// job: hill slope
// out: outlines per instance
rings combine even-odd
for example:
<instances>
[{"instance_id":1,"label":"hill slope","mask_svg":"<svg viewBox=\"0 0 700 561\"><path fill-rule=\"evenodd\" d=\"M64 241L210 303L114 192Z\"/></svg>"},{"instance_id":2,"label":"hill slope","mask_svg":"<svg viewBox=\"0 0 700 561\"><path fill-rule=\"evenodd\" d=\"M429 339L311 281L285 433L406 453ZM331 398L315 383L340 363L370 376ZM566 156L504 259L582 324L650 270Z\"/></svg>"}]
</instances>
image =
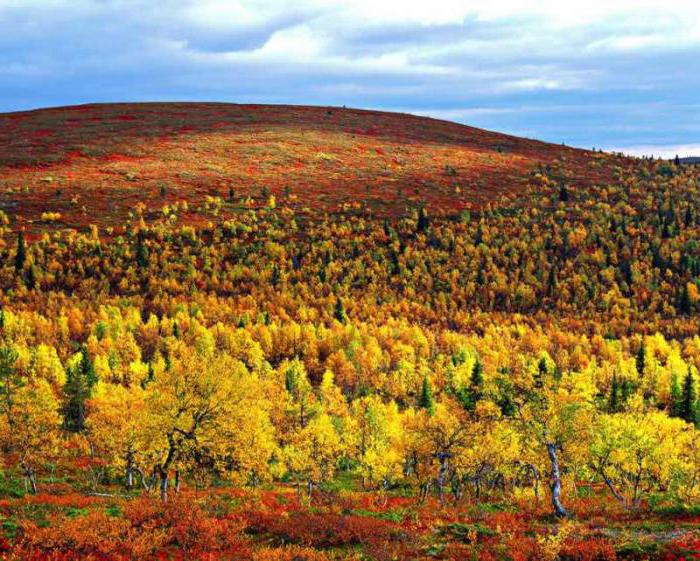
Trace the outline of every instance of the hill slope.
<instances>
[{"instance_id":1,"label":"hill slope","mask_svg":"<svg viewBox=\"0 0 700 561\"><path fill-rule=\"evenodd\" d=\"M426 205L433 214L460 212L521 195L533 169L565 162L574 183L603 183L611 177L610 156L490 132L458 124L402 114L339 108L221 104L215 103L150 103L91 105L49 109L0 115L0 170L2 197L0 208L15 216L15 227L35 233L55 227L84 229L89 224L120 228L135 205L141 203L151 212L178 201L187 201L191 210L210 197L244 201L247 205L266 204L270 193L298 211L331 211L358 206L378 216L402 216L411 207ZM60 213L47 224L41 213ZM187 219L192 223L199 221L194 211Z\"/></svg>"}]
</instances>

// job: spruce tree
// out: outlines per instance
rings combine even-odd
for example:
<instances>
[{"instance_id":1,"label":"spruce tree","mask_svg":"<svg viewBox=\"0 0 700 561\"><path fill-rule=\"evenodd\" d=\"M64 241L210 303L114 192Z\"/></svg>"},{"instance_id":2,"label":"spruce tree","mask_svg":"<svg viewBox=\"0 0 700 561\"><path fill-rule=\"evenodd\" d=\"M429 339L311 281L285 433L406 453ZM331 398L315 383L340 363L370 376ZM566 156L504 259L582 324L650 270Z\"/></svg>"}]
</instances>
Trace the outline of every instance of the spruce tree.
<instances>
[{"instance_id":1,"label":"spruce tree","mask_svg":"<svg viewBox=\"0 0 700 561\"><path fill-rule=\"evenodd\" d=\"M153 364L154 363L150 362L148 364L148 371L147 376L142 382L141 387L144 389L149 384L154 381L155 377L155 373L154 369Z\"/></svg>"},{"instance_id":2,"label":"spruce tree","mask_svg":"<svg viewBox=\"0 0 700 561\"><path fill-rule=\"evenodd\" d=\"M476 405L483 395L483 366L478 357L473 366L471 373L469 386L460 388L456 393L457 397L466 411L474 412Z\"/></svg>"},{"instance_id":3,"label":"spruce tree","mask_svg":"<svg viewBox=\"0 0 700 561\"><path fill-rule=\"evenodd\" d=\"M566 185L562 184L560 188L559 195L559 200L562 202L568 202L570 198L568 189Z\"/></svg>"},{"instance_id":4,"label":"spruce tree","mask_svg":"<svg viewBox=\"0 0 700 561\"><path fill-rule=\"evenodd\" d=\"M614 373L612 381L608 406L608 411L611 413L618 413L621 409L621 404L620 387L616 373L615 375Z\"/></svg>"},{"instance_id":5,"label":"spruce tree","mask_svg":"<svg viewBox=\"0 0 700 561\"><path fill-rule=\"evenodd\" d=\"M474 241L474 245L478 246L479 245L484 242L483 241L483 235L484 235L483 231L483 227L481 223L480 223L477 229L477 230Z\"/></svg>"},{"instance_id":6,"label":"spruce tree","mask_svg":"<svg viewBox=\"0 0 700 561\"><path fill-rule=\"evenodd\" d=\"M23 231L20 231L18 235L15 259L15 269L18 274L23 271L26 260L26 247L24 235Z\"/></svg>"},{"instance_id":7,"label":"spruce tree","mask_svg":"<svg viewBox=\"0 0 700 561\"><path fill-rule=\"evenodd\" d=\"M479 392L479 397L481 397L481 391L483 387L484 380L483 375L483 365L478 357L477 358L472 369L470 383L471 387L475 392Z\"/></svg>"},{"instance_id":8,"label":"spruce tree","mask_svg":"<svg viewBox=\"0 0 700 561\"><path fill-rule=\"evenodd\" d=\"M543 356L538 362L537 371L534 376L533 384L534 388L538 389L542 389L545 383L545 379L548 374L548 370L546 361Z\"/></svg>"},{"instance_id":9,"label":"spruce tree","mask_svg":"<svg viewBox=\"0 0 700 561\"><path fill-rule=\"evenodd\" d=\"M27 269L25 276L25 283L26 287L30 290L34 290L36 288L37 284L36 271L33 265Z\"/></svg>"},{"instance_id":10,"label":"spruce tree","mask_svg":"<svg viewBox=\"0 0 700 561\"><path fill-rule=\"evenodd\" d=\"M646 361L646 350L645 345L643 340L637 353L636 360L636 366L638 374L640 378L644 375L645 371Z\"/></svg>"},{"instance_id":11,"label":"spruce tree","mask_svg":"<svg viewBox=\"0 0 700 561\"><path fill-rule=\"evenodd\" d=\"M86 350L83 348L81 359L78 365L67 370L66 381L63 388L64 404L63 408L64 420L64 428L71 432L79 433L85 431L86 409L86 403L92 394L92 390L97 381L97 376L92 363Z\"/></svg>"},{"instance_id":12,"label":"spruce tree","mask_svg":"<svg viewBox=\"0 0 700 561\"><path fill-rule=\"evenodd\" d=\"M93 363L90 358L85 348L83 348L81 352L81 356L80 369L88 384L91 389L96 383L97 383L98 379Z\"/></svg>"},{"instance_id":13,"label":"spruce tree","mask_svg":"<svg viewBox=\"0 0 700 561\"><path fill-rule=\"evenodd\" d=\"M672 417L680 417L681 413L682 392L678 376L674 371L671 377L670 387L669 406L668 414Z\"/></svg>"},{"instance_id":14,"label":"spruce tree","mask_svg":"<svg viewBox=\"0 0 700 561\"><path fill-rule=\"evenodd\" d=\"M297 371L293 368L288 368L285 374L285 387L287 391L290 395L295 395L297 389L298 383Z\"/></svg>"},{"instance_id":15,"label":"spruce tree","mask_svg":"<svg viewBox=\"0 0 700 561\"><path fill-rule=\"evenodd\" d=\"M697 426L700 421L698 417L698 406L697 391L695 385L695 381L692 373L688 371L683 384L681 400L679 410L679 417L687 422Z\"/></svg>"},{"instance_id":16,"label":"spruce tree","mask_svg":"<svg viewBox=\"0 0 700 561\"><path fill-rule=\"evenodd\" d=\"M419 211L417 225L417 231L420 232L426 231L429 225L429 220L425 208L421 207Z\"/></svg>"},{"instance_id":17,"label":"spruce tree","mask_svg":"<svg viewBox=\"0 0 700 561\"><path fill-rule=\"evenodd\" d=\"M346 323L348 318L342 301L340 298L337 298L336 301L333 314L335 319L341 323Z\"/></svg>"},{"instance_id":18,"label":"spruce tree","mask_svg":"<svg viewBox=\"0 0 700 561\"><path fill-rule=\"evenodd\" d=\"M148 257L147 250L145 246L145 238L142 230L139 230L137 237L137 245L136 258L137 264L139 268L143 269L147 268L148 264Z\"/></svg>"},{"instance_id":19,"label":"spruce tree","mask_svg":"<svg viewBox=\"0 0 700 561\"><path fill-rule=\"evenodd\" d=\"M25 383L23 378L15 367L15 364L18 358L18 353L12 347L2 347L0 350L0 408L7 413L10 409L15 391L22 387Z\"/></svg>"},{"instance_id":20,"label":"spruce tree","mask_svg":"<svg viewBox=\"0 0 700 561\"><path fill-rule=\"evenodd\" d=\"M476 284L480 287L484 285L485 281L484 269L483 268L483 263L478 270L476 280Z\"/></svg>"},{"instance_id":21,"label":"spruce tree","mask_svg":"<svg viewBox=\"0 0 700 561\"><path fill-rule=\"evenodd\" d=\"M434 412L434 403L433 392L431 384L429 379L426 375L423 380L421 391L418 402L419 407L427 410L431 416Z\"/></svg>"},{"instance_id":22,"label":"spruce tree","mask_svg":"<svg viewBox=\"0 0 700 561\"><path fill-rule=\"evenodd\" d=\"M679 301L679 308L681 312L685 315L689 315L692 310L692 305L688 289L687 284L684 284L681 290Z\"/></svg>"}]
</instances>

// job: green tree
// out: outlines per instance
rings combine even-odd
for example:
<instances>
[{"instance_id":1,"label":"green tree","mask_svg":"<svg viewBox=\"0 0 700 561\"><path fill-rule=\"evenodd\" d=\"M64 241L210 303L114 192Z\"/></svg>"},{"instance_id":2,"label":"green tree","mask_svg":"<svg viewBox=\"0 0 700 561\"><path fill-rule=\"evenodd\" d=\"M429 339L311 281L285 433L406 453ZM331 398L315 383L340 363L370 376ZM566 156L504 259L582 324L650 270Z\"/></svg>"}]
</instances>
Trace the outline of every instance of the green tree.
<instances>
[{"instance_id":1,"label":"green tree","mask_svg":"<svg viewBox=\"0 0 700 561\"><path fill-rule=\"evenodd\" d=\"M427 213L424 207L421 207L418 214L417 229L418 232L422 232L428 229L429 225L429 221Z\"/></svg>"},{"instance_id":2,"label":"green tree","mask_svg":"<svg viewBox=\"0 0 700 561\"><path fill-rule=\"evenodd\" d=\"M81 352L81 359L77 366L68 368L66 374L66 381L63 388L64 405L63 403L64 428L71 432L79 433L85 431L86 403L91 396L93 387L97 381L97 375L87 352L84 348Z\"/></svg>"},{"instance_id":3,"label":"green tree","mask_svg":"<svg viewBox=\"0 0 700 561\"><path fill-rule=\"evenodd\" d=\"M145 238L142 230L139 230L137 237L137 242L136 261L139 268L144 269L148 267L148 254L147 250L145 246Z\"/></svg>"},{"instance_id":4,"label":"green tree","mask_svg":"<svg viewBox=\"0 0 700 561\"><path fill-rule=\"evenodd\" d=\"M425 376L422 383L421 392L419 396L418 405L419 407L427 410L431 416L434 412L435 408L432 386L428 377L429 376Z\"/></svg>"},{"instance_id":5,"label":"green tree","mask_svg":"<svg viewBox=\"0 0 700 561\"><path fill-rule=\"evenodd\" d=\"M612 381L608 406L608 411L611 413L615 413L621 411L622 407L621 391L619 382L616 374L614 373Z\"/></svg>"},{"instance_id":6,"label":"green tree","mask_svg":"<svg viewBox=\"0 0 700 561\"><path fill-rule=\"evenodd\" d=\"M337 298L335 303L334 312L333 314L335 319L341 323L346 323L348 318L342 300L339 298Z\"/></svg>"},{"instance_id":7,"label":"green tree","mask_svg":"<svg viewBox=\"0 0 700 561\"><path fill-rule=\"evenodd\" d=\"M682 397L679 410L679 417L687 422L697 426L699 423L697 390L696 390L694 377L689 370L684 380L682 391Z\"/></svg>"},{"instance_id":8,"label":"green tree","mask_svg":"<svg viewBox=\"0 0 700 561\"><path fill-rule=\"evenodd\" d=\"M559 195L559 200L562 202L568 202L570 198L569 191L565 183L560 186Z\"/></svg>"},{"instance_id":9,"label":"green tree","mask_svg":"<svg viewBox=\"0 0 700 561\"><path fill-rule=\"evenodd\" d=\"M689 293L688 289L687 284L684 284L681 290L679 301L679 308L681 312L685 315L689 315L692 311L692 304Z\"/></svg>"},{"instance_id":10,"label":"green tree","mask_svg":"<svg viewBox=\"0 0 700 561\"><path fill-rule=\"evenodd\" d=\"M472 412L475 410L477 402L483 397L483 386L484 382L483 373L483 365L478 357L473 366L471 373L469 386L465 388L461 388L457 395L465 410Z\"/></svg>"},{"instance_id":11,"label":"green tree","mask_svg":"<svg viewBox=\"0 0 700 561\"><path fill-rule=\"evenodd\" d=\"M37 277L35 268L32 264L27 270L25 276L25 283L26 287L30 290L34 290L37 285Z\"/></svg>"},{"instance_id":12,"label":"green tree","mask_svg":"<svg viewBox=\"0 0 700 561\"><path fill-rule=\"evenodd\" d=\"M17 244L15 258L15 269L17 273L21 273L24 268L27 256L26 253L26 245L23 230L18 233Z\"/></svg>"},{"instance_id":13,"label":"green tree","mask_svg":"<svg viewBox=\"0 0 700 561\"><path fill-rule=\"evenodd\" d=\"M640 378L644 376L646 363L646 348L643 340L637 352L636 359L636 366L638 374Z\"/></svg>"},{"instance_id":14,"label":"green tree","mask_svg":"<svg viewBox=\"0 0 700 561\"><path fill-rule=\"evenodd\" d=\"M673 417L680 417L681 415L682 403L683 397L678 375L674 372L671 378L671 382L669 404L669 415Z\"/></svg>"},{"instance_id":15,"label":"green tree","mask_svg":"<svg viewBox=\"0 0 700 561\"><path fill-rule=\"evenodd\" d=\"M2 409L6 414L12 410L15 392L25 384L20 374L16 371L15 364L19 354L12 348L3 346L0 350L0 398L2 401Z\"/></svg>"}]
</instances>

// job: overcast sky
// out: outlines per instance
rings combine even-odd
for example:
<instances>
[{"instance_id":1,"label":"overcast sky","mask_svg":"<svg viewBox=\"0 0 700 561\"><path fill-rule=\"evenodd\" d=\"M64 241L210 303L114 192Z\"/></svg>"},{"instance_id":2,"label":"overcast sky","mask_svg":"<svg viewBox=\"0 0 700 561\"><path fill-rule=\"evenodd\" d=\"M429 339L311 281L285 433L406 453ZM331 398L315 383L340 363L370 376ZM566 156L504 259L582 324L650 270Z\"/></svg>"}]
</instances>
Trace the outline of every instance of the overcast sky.
<instances>
[{"instance_id":1,"label":"overcast sky","mask_svg":"<svg viewBox=\"0 0 700 561\"><path fill-rule=\"evenodd\" d=\"M0 0L0 111L100 101L187 100L338 105L403 111L453 120L500 131L574 145L659 155L700 154L700 0L461 0L300 0L280 1L248 0Z\"/></svg>"}]
</instances>

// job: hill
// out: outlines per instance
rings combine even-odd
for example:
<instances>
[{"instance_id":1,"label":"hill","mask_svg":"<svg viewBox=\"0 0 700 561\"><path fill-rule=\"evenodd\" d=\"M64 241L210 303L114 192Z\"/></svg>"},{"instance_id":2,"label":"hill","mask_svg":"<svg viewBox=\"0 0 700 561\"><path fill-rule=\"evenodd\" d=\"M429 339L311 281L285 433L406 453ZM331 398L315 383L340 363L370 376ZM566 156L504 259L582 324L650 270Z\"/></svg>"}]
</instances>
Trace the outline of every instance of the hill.
<instances>
[{"instance_id":1,"label":"hill","mask_svg":"<svg viewBox=\"0 0 700 561\"><path fill-rule=\"evenodd\" d=\"M455 213L522 196L534 169L564 162L573 185L609 182L613 157L496 133L449 122L403 114L330 107L243 105L212 103L89 104L0 115L0 174L3 194L0 209L14 214L17 227L34 233L57 227L84 229L90 224L120 229L136 204L144 204L147 212L178 201L187 201L192 210L209 197L262 200L272 194L299 211L312 213L359 207L378 216L403 216L409 209L424 205L433 213ZM40 217L48 212L61 214L49 226ZM198 222L193 211L183 220Z\"/></svg>"},{"instance_id":2,"label":"hill","mask_svg":"<svg viewBox=\"0 0 700 561\"><path fill-rule=\"evenodd\" d=\"M215 104L89 105L14 114L0 117L0 343L0 561L135 560L370 561L444 559L597 561L697 559L700 475L700 168L657 159L635 159L583 151L413 116L333 108L246 106Z\"/></svg>"}]
</instances>

